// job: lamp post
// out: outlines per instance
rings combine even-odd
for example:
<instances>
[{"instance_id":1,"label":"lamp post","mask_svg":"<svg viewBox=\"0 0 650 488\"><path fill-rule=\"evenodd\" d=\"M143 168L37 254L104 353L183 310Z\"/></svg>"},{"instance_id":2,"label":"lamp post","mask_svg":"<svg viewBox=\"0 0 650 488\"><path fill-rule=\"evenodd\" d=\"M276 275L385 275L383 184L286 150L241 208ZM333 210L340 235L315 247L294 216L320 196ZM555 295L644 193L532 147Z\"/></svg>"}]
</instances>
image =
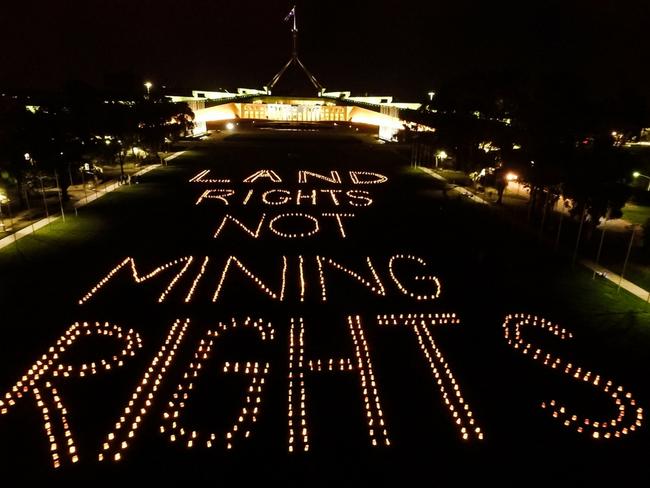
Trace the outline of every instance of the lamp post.
<instances>
[{"instance_id":1,"label":"lamp post","mask_svg":"<svg viewBox=\"0 0 650 488\"><path fill-rule=\"evenodd\" d=\"M622 284L631 252L635 237L636 232L638 228L637 224L633 224L627 228L631 228L631 234L630 241L627 252L619 280L617 289L617 293L620 292L620 287L621 289Z\"/></svg>"},{"instance_id":2,"label":"lamp post","mask_svg":"<svg viewBox=\"0 0 650 488\"><path fill-rule=\"evenodd\" d=\"M23 185L24 194L28 210L32 208L31 207L28 194L27 185ZM25 153L24 156L26 163L32 166L34 164L32 159L30 153Z\"/></svg>"},{"instance_id":3,"label":"lamp post","mask_svg":"<svg viewBox=\"0 0 650 488\"><path fill-rule=\"evenodd\" d=\"M608 202L608 207L602 226L601 233L601 237L598 248L595 262L597 266L599 263L602 249L606 230L606 224L609 219L611 210ZM596 274L596 270L594 268L594 272L591 279L595 279Z\"/></svg>"},{"instance_id":4,"label":"lamp post","mask_svg":"<svg viewBox=\"0 0 650 488\"><path fill-rule=\"evenodd\" d=\"M36 177L38 178L40 182L41 190L43 200L44 210L45 208L46 217L49 223L49 210L47 205L47 201L45 195L43 180L45 176L40 175Z\"/></svg>"},{"instance_id":5,"label":"lamp post","mask_svg":"<svg viewBox=\"0 0 650 488\"><path fill-rule=\"evenodd\" d=\"M2 205L6 202L8 202L8 198L4 193L0 193L0 227L1 227L3 231L8 231L8 230L4 223L4 217L2 211Z\"/></svg>"},{"instance_id":6,"label":"lamp post","mask_svg":"<svg viewBox=\"0 0 650 488\"><path fill-rule=\"evenodd\" d=\"M146 87L147 92L147 96L148 98L150 94L150 90L153 85L151 82L147 81L144 84L145 88Z\"/></svg>"},{"instance_id":7,"label":"lamp post","mask_svg":"<svg viewBox=\"0 0 650 488\"><path fill-rule=\"evenodd\" d=\"M439 164L439 161L447 159L448 157L447 153L443 150L439 150L435 155L436 164L436 168L438 168Z\"/></svg>"},{"instance_id":8,"label":"lamp post","mask_svg":"<svg viewBox=\"0 0 650 488\"><path fill-rule=\"evenodd\" d=\"M637 171L636 170L633 174L633 176L635 179L640 177L644 178L648 180L648 185L646 189L646 191L650 191L650 176L645 175Z\"/></svg>"},{"instance_id":9,"label":"lamp post","mask_svg":"<svg viewBox=\"0 0 650 488\"><path fill-rule=\"evenodd\" d=\"M520 190L519 192L520 188L519 176L515 173L509 171L506 175L506 180L508 184L512 182L516 185L517 190L516 191L517 196L519 196Z\"/></svg>"},{"instance_id":10,"label":"lamp post","mask_svg":"<svg viewBox=\"0 0 650 488\"><path fill-rule=\"evenodd\" d=\"M63 205L62 196L62 192L57 171L55 170L54 172L57 189L57 192L59 200L62 219L64 223L65 221L65 215Z\"/></svg>"}]
</instances>

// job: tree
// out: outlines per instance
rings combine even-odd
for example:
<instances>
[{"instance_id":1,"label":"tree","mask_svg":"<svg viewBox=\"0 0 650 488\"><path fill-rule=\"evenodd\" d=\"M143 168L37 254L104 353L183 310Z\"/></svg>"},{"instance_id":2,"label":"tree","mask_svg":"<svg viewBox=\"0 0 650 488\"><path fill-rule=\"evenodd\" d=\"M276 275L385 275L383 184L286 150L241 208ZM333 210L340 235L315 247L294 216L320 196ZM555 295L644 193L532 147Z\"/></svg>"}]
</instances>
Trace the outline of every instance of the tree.
<instances>
[{"instance_id":1,"label":"tree","mask_svg":"<svg viewBox=\"0 0 650 488\"><path fill-rule=\"evenodd\" d=\"M164 148L166 140L173 141L189 132L193 127L194 114L187 104L183 102L172 102L165 97L159 98L148 98L135 105L139 121L139 132L142 143L159 160L159 153Z\"/></svg>"},{"instance_id":2,"label":"tree","mask_svg":"<svg viewBox=\"0 0 650 488\"><path fill-rule=\"evenodd\" d=\"M26 110L25 106L13 98L2 96L0 100L0 167L4 168L9 172L16 184L20 206L25 207L25 178L30 165L26 162L25 154L30 152L29 135L33 126L34 120L33 114Z\"/></svg>"},{"instance_id":3,"label":"tree","mask_svg":"<svg viewBox=\"0 0 650 488\"><path fill-rule=\"evenodd\" d=\"M589 91L590 84L576 76L559 73L550 73L531 78L515 93L516 103L512 102L514 129L523 148L525 171L524 176L531 189L530 209L532 215L544 207L541 196L547 192L556 198L561 194L574 202L572 213L577 217L587 213L594 227L610 208L611 215L620 215L620 211L629 196L626 178L632 168L630 160L624 151L613 146L611 131L614 127L631 127L644 122L637 106L632 112L615 97Z\"/></svg>"}]
</instances>

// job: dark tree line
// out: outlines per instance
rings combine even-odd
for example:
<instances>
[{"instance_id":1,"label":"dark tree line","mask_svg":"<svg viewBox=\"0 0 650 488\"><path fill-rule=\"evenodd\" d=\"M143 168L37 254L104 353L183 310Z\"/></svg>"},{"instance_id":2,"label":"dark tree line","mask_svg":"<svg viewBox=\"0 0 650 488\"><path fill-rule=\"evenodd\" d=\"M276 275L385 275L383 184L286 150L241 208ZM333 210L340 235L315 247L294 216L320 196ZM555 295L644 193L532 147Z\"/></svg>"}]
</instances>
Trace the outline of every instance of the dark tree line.
<instances>
[{"instance_id":1,"label":"dark tree line","mask_svg":"<svg viewBox=\"0 0 650 488\"><path fill-rule=\"evenodd\" d=\"M432 101L426 100L423 109L414 117L437 128L432 140L454 157L455 168L470 172L491 165L501 164L519 174L531 191L531 215L541 214L545 205L562 196L573 201L572 213L577 216L586 213L594 224L609 212L610 217L617 217L630 195L629 183L634 169L643 168L632 152L619 144L639 133L641 128L650 126L650 112L648 100L622 84L605 91L599 91L592 82L567 73L476 73L442 87ZM485 153L478 146L487 141L500 149L496 152ZM617 130L617 138L611 134Z\"/></svg>"},{"instance_id":2,"label":"dark tree line","mask_svg":"<svg viewBox=\"0 0 650 488\"><path fill-rule=\"evenodd\" d=\"M15 186L15 193L21 205L25 205L26 184L29 176L40 173L51 175L56 171L63 198L68 199L69 178L82 164L95 161L118 164L123 176L125 162L129 154L136 146L155 160L160 160L159 154L167 144L192 130L194 114L185 103L174 103L164 97L153 96L116 99L91 91L77 90L38 100L26 100L15 97L5 96L0 97L0 166L4 179Z\"/></svg>"}]
</instances>

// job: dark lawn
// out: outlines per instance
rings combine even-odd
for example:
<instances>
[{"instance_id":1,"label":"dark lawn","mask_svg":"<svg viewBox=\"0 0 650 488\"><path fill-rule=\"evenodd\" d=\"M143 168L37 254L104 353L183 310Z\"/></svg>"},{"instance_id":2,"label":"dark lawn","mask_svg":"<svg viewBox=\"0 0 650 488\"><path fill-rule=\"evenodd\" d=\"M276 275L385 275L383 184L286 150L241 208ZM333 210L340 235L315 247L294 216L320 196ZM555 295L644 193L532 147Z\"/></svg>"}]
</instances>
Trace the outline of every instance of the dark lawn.
<instances>
[{"instance_id":1,"label":"dark lawn","mask_svg":"<svg viewBox=\"0 0 650 488\"><path fill-rule=\"evenodd\" d=\"M624 479L642 471L650 443L646 426L620 439L597 441L563 426L538 405L554 398L579 415L604 420L615 414L612 402L595 388L543 366L506 345L501 324L507 313L525 312L538 315L573 331L575 338L564 342L539 330L523 330L536 346L626 387L643 407L649 403L647 350L650 346L650 320L647 305L581 269L574 270L492 211L442 196L434 179L408 169L408 163L391 147L309 136L294 143L285 135L270 144L266 132L263 138L196 144L169 166L146 175L142 184L119 190L81 210L78 219L56 224L0 252L1 299L0 390L5 393L74 321L106 321L140 333L144 347L122 367L93 376L51 379L62 398L81 462L54 470L41 414L29 393L0 418L0 472L5 477L64 479L207 479L252 484L276 480L290 484L366 485L373 481L434 484L447 479L460 482L492 480L517 487L547 480L561 485L576 480ZM359 314L369 349L391 447L371 447L358 373L306 373L306 406L311 450L289 454L287 413L290 317L304 317L305 359L356 358L346 316ZM461 325L434 326L430 329L486 439L462 441L411 328L377 325L377 314L456 312ZM175 319L191 319L187 333L121 462L97 462L98 453ZM192 359L199 340L231 319L262 318L275 329L274 341L264 341L244 326L219 335L178 421L186 431L216 432L215 448L193 447L160 433L164 409ZM237 437L227 451L225 434L237 420L245 400L246 376L222 373L224 361L270 363L259 412L248 439ZM388 259L396 253L423 257L441 282L442 295L435 301L416 301L402 294L389 275ZM304 212L319 218L320 233L306 239L283 239L264 226L255 240L230 221L219 238L212 238L226 211L254 229L263 212L268 220L283 212ZM287 189L294 198L299 188L368 190L374 204L360 207L332 204L329 194L319 193L316 208L304 199L301 205L267 206L260 202L261 192L273 188ZM141 275L172 260L191 255L195 260L161 304L158 299L178 267L135 286L127 267L84 305L76 304L108 272L131 255ZM232 254L278 294L283 255L288 265L284 302L273 301L239 271L231 268L216 303L211 302L227 258ZM364 257L370 256L387 295L379 296L339 269L326 268L327 302L321 301L317 255L328 257L372 280ZM119 352L116 340L82 338L61 356L66 365L97 360ZM297 170L326 171L338 169L344 184L334 185L317 180L299 186ZM425 292L432 288L412 278L423 273L415 264L400 263L395 272L408 287ZM346 170L374 171L390 177L386 184L352 185ZM227 207L219 199L194 204L204 189L225 187L236 191ZM284 182L241 183L257 169L273 169ZM202 169L212 169L209 178L231 178L232 184L196 184L187 181ZM183 301L206 255L211 258L190 303ZM348 239L341 239L336 221L321 212L355 213L343 221ZM300 302L299 255L304 258L305 302ZM305 231L298 220L285 220L277 229ZM256 191L245 206L241 205L250 187Z\"/></svg>"}]
</instances>

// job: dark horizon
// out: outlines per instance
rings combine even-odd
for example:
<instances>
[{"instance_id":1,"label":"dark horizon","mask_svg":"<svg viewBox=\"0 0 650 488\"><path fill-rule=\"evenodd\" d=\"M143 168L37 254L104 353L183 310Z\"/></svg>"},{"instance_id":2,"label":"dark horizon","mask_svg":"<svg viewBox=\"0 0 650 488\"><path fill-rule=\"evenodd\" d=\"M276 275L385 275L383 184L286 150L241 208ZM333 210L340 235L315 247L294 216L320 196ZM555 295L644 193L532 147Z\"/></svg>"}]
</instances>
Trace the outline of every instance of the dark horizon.
<instances>
[{"instance_id":1,"label":"dark horizon","mask_svg":"<svg viewBox=\"0 0 650 488\"><path fill-rule=\"evenodd\" d=\"M549 75L578 79L588 90L606 95L624 91L648 98L646 87L650 84L650 65L642 49L650 14L649 2L619 1L530 2L514 7L503 2L481 2L462 0L451 3L431 2L298 2L299 56L328 90L351 90L355 94L390 94L402 99L415 99L459 80L476 80L478 85L488 78L542 78ZM194 2L191 7L166 0L129 2L122 0L83 2L72 0L64 4L38 1L5 5L0 62L0 87L12 90L57 90L73 79L102 88L107 74L128 73L150 80L157 86L211 90L243 87L262 88L290 56L290 27L283 19L295 1L290 0L259 2Z\"/></svg>"}]
</instances>

